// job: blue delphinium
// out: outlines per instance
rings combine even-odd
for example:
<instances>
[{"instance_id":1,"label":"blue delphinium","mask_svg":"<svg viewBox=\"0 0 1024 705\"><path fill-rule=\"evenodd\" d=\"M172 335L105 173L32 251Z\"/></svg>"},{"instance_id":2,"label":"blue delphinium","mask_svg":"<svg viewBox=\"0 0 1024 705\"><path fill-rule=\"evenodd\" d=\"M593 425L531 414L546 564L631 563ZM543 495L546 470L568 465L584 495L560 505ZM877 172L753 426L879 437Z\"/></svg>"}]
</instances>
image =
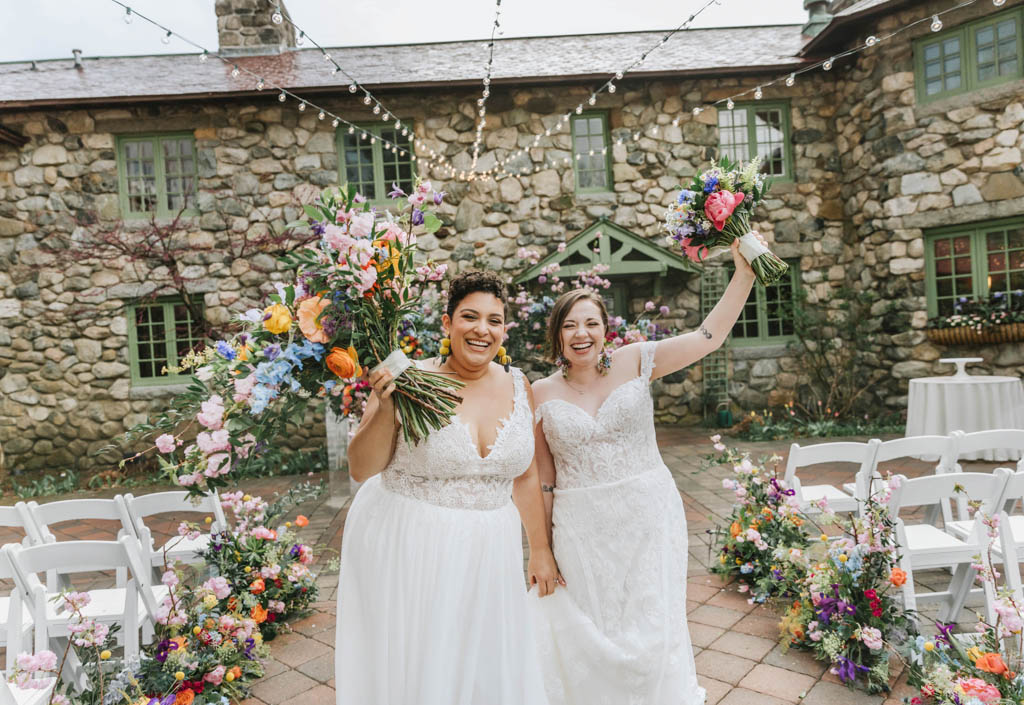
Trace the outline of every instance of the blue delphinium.
<instances>
[{"instance_id":1,"label":"blue delphinium","mask_svg":"<svg viewBox=\"0 0 1024 705\"><path fill-rule=\"evenodd\" d=\"M711 193L717 186L719 182L718 176L709 176L705 182L704 189L704 193L707 194Z\"/></svg>"},{"instance_id":2,"label":"blue delphinium","mask_svg":"<svg viewBox=\"0 0 1024 705\"><path fill-rule=\"evenodd\" d=\"M218 341L216 345L216 349L219 354L227 360L233 360L237 355L234 349L225 341Z\"/></svg>"},{"instance_id":3,"label":"blue delphinium","mask_svg":"<svg viewBox=\"0 0 1024 705\"><path fill-rule=\"evenodd\" d=\"M695 195L693 191L687 189L683 189L678 196L677 203L680 204L687 202L693 199Z\"/></svg>"}]
</instances>

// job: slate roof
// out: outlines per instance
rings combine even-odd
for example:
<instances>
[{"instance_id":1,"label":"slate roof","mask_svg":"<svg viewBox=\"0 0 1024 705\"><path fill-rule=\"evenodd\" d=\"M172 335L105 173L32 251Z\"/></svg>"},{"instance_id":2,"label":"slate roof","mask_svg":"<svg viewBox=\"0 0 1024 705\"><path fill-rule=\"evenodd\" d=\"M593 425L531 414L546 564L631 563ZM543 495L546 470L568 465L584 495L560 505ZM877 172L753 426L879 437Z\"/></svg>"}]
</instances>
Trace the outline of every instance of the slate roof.
<instances>
[{"instance_id":1,"label":"slate roof","mask_svg":"<svg viewBox=\"0 0 1024 705\"><path fill-rule=\"evenodd\" d=\"M215 59L200 63L195 54L84 58L79 70L70 59L0 64L0 110L31 105L85 103L225 97L256 92L251 77L231 78L230 68ZM651 54L646 61L629 75L714 75L791 70L806 61L797 56L804 41L799 24L755 27L699 29L681 32ZM656 44L666 31L497 39L493 77L494 84L604 79ZM487 40L418 44L331 48L330 53L347 72L370 88L454 85L479 85L486 61ZM297 49L277 55L239 57L234 61L273 82L302 94L342 91L348 85L341 74L334 76L316 49Z\"/></svg>"}]
</instances>

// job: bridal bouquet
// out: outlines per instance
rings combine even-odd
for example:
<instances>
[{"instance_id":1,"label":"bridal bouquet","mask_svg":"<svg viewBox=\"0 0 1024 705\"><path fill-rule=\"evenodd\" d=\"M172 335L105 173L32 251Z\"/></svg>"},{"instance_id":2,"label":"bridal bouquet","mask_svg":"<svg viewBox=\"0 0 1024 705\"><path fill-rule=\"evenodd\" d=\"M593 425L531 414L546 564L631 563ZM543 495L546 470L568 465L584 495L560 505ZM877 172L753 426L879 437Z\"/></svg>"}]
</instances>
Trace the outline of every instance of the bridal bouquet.
<instances>
[{"instance_id":1,"label":"bridal bouquet","mask_svg":"<svg viewBox=\"0 0 1024 705\"><path fill-rule=\"evenodd\" d=\"M666 214L665 227L671 240L678 244L686 256L695 262L702 262L708 258L726 251L737 238L740 242L740 252L751 265L759 281L766 285L777 281L788 269L788 265L768 250L751 231L750 222L753 211L766 195L772 183L760 173L760 158L756 157L744 167L723 157L719 162L713 161L710 169L696 176L688 189L681 190L674 204L670 205Z\"/></svg>"}]
</instances>

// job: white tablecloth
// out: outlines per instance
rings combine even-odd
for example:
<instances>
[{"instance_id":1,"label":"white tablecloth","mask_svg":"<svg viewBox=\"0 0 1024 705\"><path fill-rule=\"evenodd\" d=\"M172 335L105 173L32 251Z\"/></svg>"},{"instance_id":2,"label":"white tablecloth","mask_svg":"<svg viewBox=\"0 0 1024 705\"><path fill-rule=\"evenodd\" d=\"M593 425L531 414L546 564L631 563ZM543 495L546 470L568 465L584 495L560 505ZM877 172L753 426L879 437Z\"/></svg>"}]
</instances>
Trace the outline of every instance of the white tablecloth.
<instances>
[{"instance_id":1,"label":"white tablecloth","mask_svg":"<svg viewBox=\"0 0 1024 705\"><path fill-rule=\"evenodd\" d=\"M1024 429L1024 385L1019 378L1006 376L960 376L918 378L910 380L906 432L906 436L933 435L947 435L955 430L969 432L1003 429ZM1020 460L1020 452L1012 449L997 449L961 455L961 459L995 461Z\"/></svg>"}]
</instances>

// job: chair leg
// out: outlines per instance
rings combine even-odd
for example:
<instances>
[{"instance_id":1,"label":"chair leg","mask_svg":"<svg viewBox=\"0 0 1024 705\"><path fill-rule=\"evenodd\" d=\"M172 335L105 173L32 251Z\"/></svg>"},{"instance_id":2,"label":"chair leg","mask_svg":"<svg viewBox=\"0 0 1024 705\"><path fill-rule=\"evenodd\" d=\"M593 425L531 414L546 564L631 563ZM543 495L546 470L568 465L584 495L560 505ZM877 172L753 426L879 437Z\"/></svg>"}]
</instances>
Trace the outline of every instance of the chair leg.
<instances>
[{"instance_id":1,"label":"chair leg","mask_svg":"<svg viewBox=\"0 0 1024 705\"><path fill-rule=\"evenodd\" d=\"M950 581L948 590L949 594L947 605L940 613L939 619L945 622L956 621L965 603L976 575L976 570L968 563L960 563L956 568Z\"/></svg>"}]
</instances>

